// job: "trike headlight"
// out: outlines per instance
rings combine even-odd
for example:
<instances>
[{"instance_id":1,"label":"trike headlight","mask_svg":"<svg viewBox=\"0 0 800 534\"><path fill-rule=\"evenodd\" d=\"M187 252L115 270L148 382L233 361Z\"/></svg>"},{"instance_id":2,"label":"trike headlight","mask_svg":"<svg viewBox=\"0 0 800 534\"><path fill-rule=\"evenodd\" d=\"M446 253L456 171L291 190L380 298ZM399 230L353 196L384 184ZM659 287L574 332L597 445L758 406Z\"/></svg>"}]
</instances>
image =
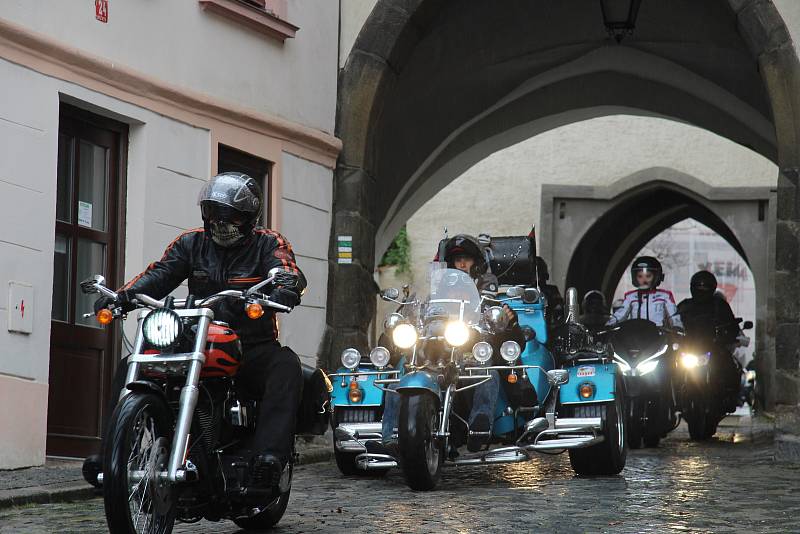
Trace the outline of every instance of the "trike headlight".
<instances>
[{"instance_id":1,"label":"trike headlight","mask_svg":"<svg viewBox=\"0 0 800 534\"><path fill-rule=\"evenodd\" d=\"M418 337L416 329L410 324L406 323L402 323L395 326L392 333L392 339L395 346L402 349L407 349L415 345Z\"/></svg>"},{"instance_id":2,"label":"trike headlight","mask_svg":"<svg viewBox=\"0 0 800 534\"><path fill-rule=\"evenodd\" d=\"M389 364L390 358L390 353L388 349L381 346L377 346L371 351L369 356L371 361L376 368L382 368Z\"/></svg>"},{"instance_id":3,"label":"trike headlight","mask_svg":"<svg viewBox=\"0 0 800 534\"><path fill-rule=\"evenodd\" d=\"M342 365L346 368L351 370L356 368L360 362L361 357L360 353L357 349L353 348L347 348L342 352L341 359Z\"/></svg>"}]
</instances>

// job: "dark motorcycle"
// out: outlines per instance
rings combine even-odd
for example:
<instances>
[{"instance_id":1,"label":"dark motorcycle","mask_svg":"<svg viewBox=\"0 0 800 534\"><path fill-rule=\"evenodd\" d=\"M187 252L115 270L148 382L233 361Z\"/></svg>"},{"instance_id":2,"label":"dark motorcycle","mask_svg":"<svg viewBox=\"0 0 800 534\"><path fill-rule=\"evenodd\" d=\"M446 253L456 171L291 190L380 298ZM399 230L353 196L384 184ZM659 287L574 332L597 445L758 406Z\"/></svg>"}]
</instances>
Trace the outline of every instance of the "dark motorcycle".
<instances>
[{"instance_id":1,"label":"dark motorcycle","mask_svg":"<svg viewBox=\"0 0 800 534\"><path fill-rule=\"evenodd\" d=\"M263 316L265 307L288 312L292 309L272 301L266 296L276 285L289 286L294 274L275 269L266 280L245 291L226 290L203 300L166 298L162 302L138 293L134 299L141 309L133 352L128 359L127 385L112 415L106 432L103 471L97 476L103 492L107 522L110 533L171 533L175 522L192 523L204 518L210 520L230 519L243 529L258 530L270 528L283 517L290 495L294 457L286 464L277 491L250 486L248 443L254 432L260 402L240 395L235 384L241 353L241 341L227 324L215 321L212 304L226 298L240 302L250 320ZM298 419L297 433L323 434L328 424L330 382L322 371L304 367L304 391ZM98 293L116 300L118 295L104 286L104 277L97 275L81 283L84 293ZM121 308L99 310L96 318L103 326L124 317Z\"/></svg>"},{"instance_id":2,"label":"dark motorcycle","mask_svg":"<svg viewBox=\"0 0 800 534\"><path fill-rule=\"evenodd\" d=\"M674 407L673 380L674 354L668 332L650 321L642 319L632 319L612 328L609 339L614 351L614 358L622 372L626 389L628 425L628 443L631 448L639 448L643 440L645 447L656 447L661 439L674 429L677 423Z\"/></svg>"},{"instance_id":3,"label":"dark motorcycle","mask_svg":"<svg viewBox=\"0 0 800 534\"><path fill-rule=\"evenodd\" d=\"M724 340L727 330L738 325L743 320L739 318L734 324L715 326L713 337L703 336L687 331L687 341L682 347L680 359L681 378L678 398L682 417L687 422L691 440L706 440L715 434L719 423L727 414L733 412L737 408L742 369L740 365L733 356L731 348ZM752 322L746 321L741 330L752 329Z\"/></svg>"}]
</instances>

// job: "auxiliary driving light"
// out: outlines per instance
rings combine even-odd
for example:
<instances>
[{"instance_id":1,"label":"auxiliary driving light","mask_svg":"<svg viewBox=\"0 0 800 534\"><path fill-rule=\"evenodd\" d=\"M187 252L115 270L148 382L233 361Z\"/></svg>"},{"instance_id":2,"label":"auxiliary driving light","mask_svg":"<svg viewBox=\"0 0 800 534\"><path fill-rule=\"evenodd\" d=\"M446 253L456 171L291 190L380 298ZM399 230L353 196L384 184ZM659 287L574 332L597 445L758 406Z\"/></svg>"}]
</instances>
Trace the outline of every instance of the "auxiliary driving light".
<instances>
[{"instance_id":1,"label":"auxiliary driving light","mask_svg":"<svg viewBox=\"0 0 800 534\"><path fill-rule=\"evenodd\" d=\"M472 354L475 360L482 364L488 362L491 358L493 351L491 344L485 341L480 341L474 345L472 350Z\"/></svg>"},{"instance_id":2,"label":"auxiliary driving light","mask_svg":"<svg viewBox=\"0 0 800 534\"><path fill-rule=\"evenodd\" d=\"M519 344L515 341L506 341L501 345L500 352L502 358L509 363L513 362L519 357L521 353L521 349Z\"/></svg>"},{"instance_id":3,"label":"auxiliary driving light","mask_svg":"<svg viewBox=\"0 0 800 534\"><path fill-rule=\"evenodd\" d=\"M374 366L378 368L383 368L389 363L390 359L390 353L388 349L381 346L376 346L370 353L369 357Z\"/></svg>"},{"instance_id":4,"label":"auxiliary driving light","mask_svg":"<svg viewBox=\"0 0 800 534\"><path fill-rule=\"evenodd\" d=\"M341 357L341 361L344 367L351 370L356 368L360 361L361 357L360 353L357 349L353 348L347 348L342 352Z\"/></svg>"},{"instance_id":5,"label":"auxiliary driving light","mask_svg":"<svg viewBox=\"0 0 800 534\"><path fill-rule=\"evenodd\" d=\"M408 349L415 345L418 337L416 329L410 324L406 323L396 324L392 333L392 339L395 346L402 349Z\"/></svg>"},{"instance_id":6,"label":"auxiliary driving light","mask_svg":"<svg viewBox=\"0 0 800 534\"><path fill-rule=\"evenodd\" d=\"M461 321L452 321L446 325L444 335L445 339L450 346L455 347L459 347L465 344L469 339L469 330L466 324Z\"/></svg>"}]
</instances>

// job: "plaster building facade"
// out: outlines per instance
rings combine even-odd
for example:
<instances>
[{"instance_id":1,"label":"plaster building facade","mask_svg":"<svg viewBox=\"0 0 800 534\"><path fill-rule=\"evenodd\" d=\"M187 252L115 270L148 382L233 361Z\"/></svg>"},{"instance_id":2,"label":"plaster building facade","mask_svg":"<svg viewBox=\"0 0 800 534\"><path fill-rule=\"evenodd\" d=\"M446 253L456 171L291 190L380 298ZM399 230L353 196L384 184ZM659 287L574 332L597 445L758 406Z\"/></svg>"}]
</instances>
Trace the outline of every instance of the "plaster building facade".
<instances>
[{"instance_id":1,"label":"plaster building facade","mask_svg":"<svg viewBox=\"0 0 800 534\"><path fill-rule=\"evenodd\" d=\"M76 281L100 271L115 288L156 260L179 233L202 224L196 198L201 186L218 171L247 170L262 181L267 195L265 223L284 234L293 244L299 264L309 278L309 290L296 312L281 319L282 341L294 347L304 361L314 363L324 329L328 279L327 257L333 170L341 145L334 135L339 6L335 3L276 0L241 2L226 0L150 2L5 1L0 12L0 146L0 286L5 294L0 301L0 398L0 469L42 464L45 454L82 456L96 449L113 367L121 352L117 328L106 334L81 315L91 309L92 299L76 292Z\"/></svg>"}]
</instances>

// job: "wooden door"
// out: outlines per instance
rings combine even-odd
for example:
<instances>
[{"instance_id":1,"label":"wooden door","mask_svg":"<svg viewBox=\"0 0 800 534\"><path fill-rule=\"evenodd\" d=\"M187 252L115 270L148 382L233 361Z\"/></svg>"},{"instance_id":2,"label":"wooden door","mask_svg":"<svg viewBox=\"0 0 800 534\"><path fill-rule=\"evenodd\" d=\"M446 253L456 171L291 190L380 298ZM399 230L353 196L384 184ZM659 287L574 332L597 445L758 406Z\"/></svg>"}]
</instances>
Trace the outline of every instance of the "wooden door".
<instances>
[{"instance_id":1,"label":"wooden door","mask_svg":"<svg viewBox=\"0 0 800 534\"><path fill-rule=\"evenodd\" d=\"M91 313L96 295L84 295L79 288L80 281L94 274L104 275L110 288L120 283L117 267L123 264L117 254L123 249L119 238L124 235L121 194L124 189L124 149L127 145L127 131L124 125L62 105L59 126L58 163L53 292L50 354L47 455L84 457L99 449L103 414L111 394L109 390L115 358L114 328L101 328L93 317L84 317L84 313Z\"/></svg>"}]
</instances>

